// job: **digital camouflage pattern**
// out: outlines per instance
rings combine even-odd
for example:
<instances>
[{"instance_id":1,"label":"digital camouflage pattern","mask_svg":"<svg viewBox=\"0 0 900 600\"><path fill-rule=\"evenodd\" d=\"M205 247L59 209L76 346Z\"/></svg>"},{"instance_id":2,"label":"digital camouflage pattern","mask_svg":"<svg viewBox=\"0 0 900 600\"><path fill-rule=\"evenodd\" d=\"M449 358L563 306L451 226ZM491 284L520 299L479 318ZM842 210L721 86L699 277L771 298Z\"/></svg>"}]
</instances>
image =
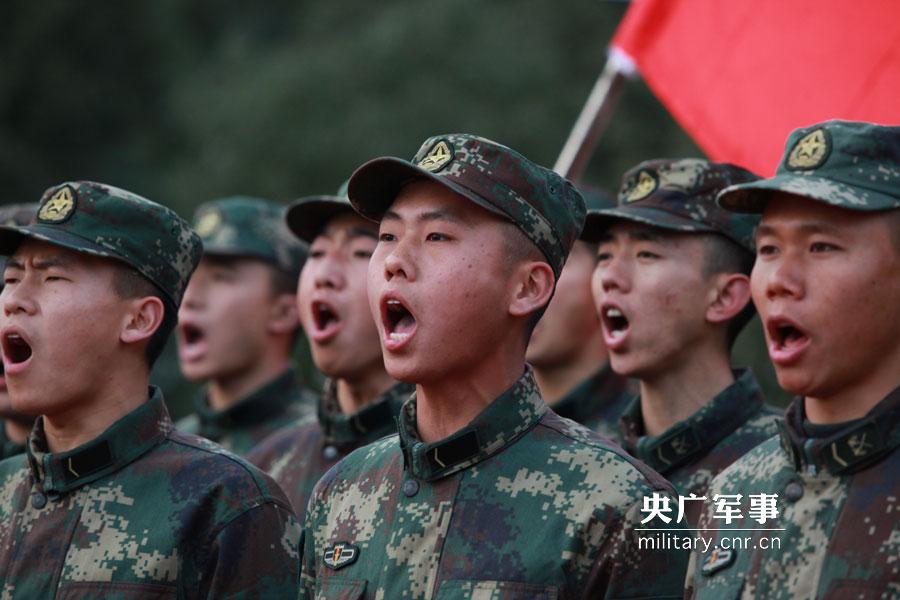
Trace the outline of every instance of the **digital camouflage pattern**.
<instances>
[{"instance_id":1,"label":"digital camouflage pattern","mask_svg":"<svg viewBox=\"0 0 900 600\"><path fill-rule=\"evenodd\" d=\"M268 473L283 489L291 502L298 518L302 520L315 484L337 462L354 450L396 432L396 418L402 404L414 391L414 386L403 383L396 384L373 402L350 416L341 413L336 394L336 386L333 380L329 380L319 406L317 419L277 433L262 442L248 457L249 461Z\"/></svg>"},{"instance_id":2,"label":"digital camouflage pattern","mask_svg":"<svg viewBox=\"0 0 900 600\"><path fill-rule=\"evenodd\" d=\"M656 473L580 425L554 414L544 403L529 368L522 377L462 430L439 442L423 444L416 434L416 398L412 397L401 410L399 433L357 450L331 469L317 485L306 516L303 536L301 598L407 599L454 598L500 598L508 600L530 598L680 597L687 556L684 552L638 549L634 526L639 520L643 497L655 491L671 495L672 487Z\"/></svg>"},{"instance_id":3,"label":"digital camouflage pattern","mask_svg":"<svg viewBox=\"0 0 900 600\"><path fill-rule=\"evenodd\" d=\"M101 183L79 181L65 183L49 188L43 195L34 222L26 226L0 225L0 254L11 255L25 236L87 254L116 259L129 265L155 284L171 302L173 307L179 306L189 279L201 256L201 241L187 223L170 209L133 193Z\"/></svg>"},{"instance_id":4,"label":"digital camouflage pattern","mask_svg":"<svg viewBox=\"0 0 900 600\"><path fill-rule=\"evenodd\" d=\"M726 565L714 568L717 561L702 552L693 553L687 583L687 595L698 599L749 598L763 599L838 598L891 599L900 597L900 464L900 388L895 389L861 420L852 422L827 437L811 437L805 429L802 398L794 401L781 424L781 433L741 458L712 482L711 494L778 494L778 517L761 525L744 511L743 518L731 522L726 528L770 528L784 531L751 531L734 534L753 538L745 549L736 549ZM771 550L757 549L761 536L778 538L781 547ZM701 517L701 527L726 527L721 524L713 525L708 506ZM706 532L714 547L720 545L720 536L729 532Z\"/></svg>"},{"instance_id":5,"label":"digital camouflage pattern","mask_svg":"<svg viewBox=\"0 0 900 600\"><path fill-rule=\"evenodd\" d=\"M253 447L280 429L306 421L313 418L318 400L317 394L300 383L293 369L289 369L235 404L223 410L216 411L209 406L205 391L195 401L195 412L179 420L175 426L181 431L202 436L241 456L247 455Z\"/></svg>"},{"instance_id":6,"label":"digital camouflage pattern","mask_svg":"<svg viewBox=\"0 0 900 600\"><path fill-rule=\"evenodd\" d=\"M202 240L204 255L213 255L257 258L271 264L293 278L298 276L306 257L306 248L290 233L285 224L285 206L264 199L242 196L235 196L207 202L198 207L194 217L194 228Z\"/></svg>"},{"instance_id":7,"label":"digital camouflage pattern","mask_svg":"<svg viewBox=\"0 0 900 600\"><path fill-rule=\"evenodd\" d=\"M562 417L570 419L612 440L621 445L623 441L618 426L619 418L630 403L634 390L629 380L615 373L608 363L593 375L581 383L551 407L554 412Z\"/></svg>"},{"instance_id":8,"label":"digital camouflage pattern","mask_svg":"<svg viewBox=\"0 0 900 600\"><path fill-rule=\"evenodd\" d=\"M618 194L618 207L592 211L588 214L582 238L594 242L600 241L612 222L623 219L673 231L698 233L709 232L723 235L750 251L755 251L754 234L758 217L738 214L720 208L716 203L716 195L729 185L758 180L757 176L743 168L727 163L715 163L702 159L655 159L640 163L625 173Z\"/></svg>"},{"instance_id":9,"label":"digital camouflage pattern","mask_svg":"<svg viewBox=\"0 0 900 600\"><path fill-rule=\"evenodd\" d=\"M287 210L286 221L288 228L300 239L311 245L330 219L340 214L355 212L347 196L348 182L344 182L335 195L318 195L301 198L290 205Z\"/></svg>"},{"instance_id":10,"label":"digital camouflage pattern","mask_svg":"<svg viewBox=\"0 0 900 600\"><path fill-rule=\"evenodd\" d=\"M96 439L67 453L48 454L41 419L30 436L28 454L0 462L0 599L82 598L127 599L144 598L294 598L297 590L299 528L286 498L270 478L228 452L200 438L174 431L159 390L152 387L150 400L115 423Z\"/></svg>"},{"instance_id":11,"label":"digital camouflage pattern","mask_svg":"<svg viewBox=\"0 0 900 600\"><path fill-rule=\"evenodd\" d=\"M630 453L656 470L670 481L681 495L707 496L711 479L753 448L776 435L780 412L766 404L758 384L751 371L746 370L742 373L736 373L735 381L689 418L673 425L659 436L643 436L644 428L639 396L635 398L621 417L620 424L625 449ZM692 528L697 524L702 503L698 501L685 502L685 517Z\"/></svg>"},{"instance_id":12,"label":"digital camouflage pattern","mask_svg":"<svg viewBox=\"0 0 900 600\"><path fill-rule=\"evenodd\" d=\"M870 123L833 120L792 131L786 143L784 155L773 178L729 187L720 194L719 203L728 210L761 213L774 194L780 192L795 194L846 209L866 211L875 211L900 208L900 127L876 125Z\"/></svg>"},{"instance_id":13,"label":"digital camouflage pattern","mask_svg":"<svg viewBox=\"0 0 900 600\"><path fill-rule=\"evenodd\" d=\"M348 191L351 203L361 215L379 222L403 185L415 179L427 179L443 185L487 210L511 221L541 250L558 278L569 251L584 226L585 206L582 196L571 183L552 171L536 164L510 148L480 137L468 134L446 134L432 137L426 140L410 162L393 156L373 159L359 167L350 178Z\"/></svg>"}]
</instances>

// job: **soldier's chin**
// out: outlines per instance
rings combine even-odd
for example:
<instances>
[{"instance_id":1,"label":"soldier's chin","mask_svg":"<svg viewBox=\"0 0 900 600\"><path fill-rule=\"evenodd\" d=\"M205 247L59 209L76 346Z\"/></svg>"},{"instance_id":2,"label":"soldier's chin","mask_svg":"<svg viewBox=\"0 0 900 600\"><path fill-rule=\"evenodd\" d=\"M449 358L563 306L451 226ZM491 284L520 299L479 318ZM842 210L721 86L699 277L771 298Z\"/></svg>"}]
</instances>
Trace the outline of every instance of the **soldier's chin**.
<instances>
[{"instance_id":1,"label":"soldier's chin","mask_svg":"<svg viewBox=\"0 0 900 600\"><path fill-rule=\"evenodd\" d=\"M386 372L395 380L407 383L414 384L422 383L427 377L427 369L423 369L412 356L391 356L385 352L384 362Z\"/></svg>"}]
</instances>

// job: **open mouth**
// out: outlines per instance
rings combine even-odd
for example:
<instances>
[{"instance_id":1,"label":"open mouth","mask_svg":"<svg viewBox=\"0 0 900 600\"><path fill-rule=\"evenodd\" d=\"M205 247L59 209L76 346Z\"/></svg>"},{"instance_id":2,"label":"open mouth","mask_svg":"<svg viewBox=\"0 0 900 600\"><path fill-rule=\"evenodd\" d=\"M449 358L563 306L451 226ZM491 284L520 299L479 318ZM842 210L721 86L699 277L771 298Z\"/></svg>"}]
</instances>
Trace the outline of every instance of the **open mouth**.
<instances>
[{"instance_id":1,"label":"open mouth","mask_svg":"<svg viewBox=\"0 0 900 600\"><path fill-rule=\"evenodd\" d=\"M807 333L794 322L782 317L767 319L766 326L766 332L769 339L769 354L773 362L784 364L798 357L801 352L808 346L811 340Z\"/></svg>"},{"instance_id":2,"label":"open mouth","mask_svg":"<svg viewBox=\"0 0 900 600\"><path fill-rule=\"evenodd\" d=\"M338 331L341 328L342 322L340 315L334 306L324 301L317 300L312 302L311 307L311 312L313 320L313 331L309 332L313 340L320 343L332 338Z\"/></svg>"},{"instance_id":3,"label":"open mouth","mask_svg":"<svg viewBox=\"0 0 900 600\"><path fill-rule=\"evenodd\" d=\"M205 329L192 322L183 322L178 325L179 339L179 356L182 362L188 363L201 359L206 353L208 346Z\"/></svg>"},{"instance_id":4,"label":"open mouth","mask_svg":"<svg viewBox=\"0 0 900 600\"><path fill-rule=\"evenodd\" d=\"M312 302L312 312L316 328L320 330L325 330L333 324L339 323L340 319L336 311L327 303L320 301Z\"/></svg>"},{"instance_id":5,"label":"open mouth","mask_svg":"<svg viewBox=\"0 0 900 600\"><path fill-rule=\"evenodd\" d=\"M6 360L3 362L11 366L21 364L27 362L32 356L33 352L30 344L19 334L14 332L10 332L3 335L2 342L3 354Z\"/></svg>"},{"instance_id":6,"label":"open mouth","mask_svg":"<svg viewBox=\"0 0 900 600\"><path fill-rule=\"evenodd\" d=\"M182 337L185 344L189 346L194 345L202 341L205 336L204 331L200 328L191 324L187 324L182 327Z\"/></svg>"},{"instance_id":7,"label":"open mouth","mask_svg":"<svg viewBox=\"0 0 900 600\"><path fill-rule=\"evenodd\" d=\"M608 346L613 345L623 340L630 327L629 321L621 309L614 305L606 304L601 307L601 319L606 340Z\"/></svg>"},{"instance_id":8,"label":"open mouth","mask_svg":"<svg viewBox=\"0 0 900 600\"><path fill-rule=\"evenodd\" d=\"M396 349L403 345L411 338L417 327L416 320L409 308L400 299L393 297L388 297L382 300L382 320L384 328L386 346L390 349Z\"/></svg>"}]
</instances>

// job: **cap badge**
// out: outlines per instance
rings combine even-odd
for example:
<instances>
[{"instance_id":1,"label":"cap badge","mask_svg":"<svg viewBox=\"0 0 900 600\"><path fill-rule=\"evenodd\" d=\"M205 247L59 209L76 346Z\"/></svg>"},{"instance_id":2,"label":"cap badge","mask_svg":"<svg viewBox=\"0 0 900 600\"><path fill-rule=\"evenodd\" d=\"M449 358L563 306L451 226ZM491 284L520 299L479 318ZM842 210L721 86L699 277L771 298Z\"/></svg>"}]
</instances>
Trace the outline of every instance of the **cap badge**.
<instances>
[{"instance_id":1,"label":"cap badge","mask_svg":"<svg viewBox=\"0 0 900 600\"><path fill-rule=\"evenodd\" d=\"M437 172L449 163L453 158L453 152L449 144L444 140L439 140L431 149L424 158L417 163L419 167L430 172Z\"/></svg>"},{"instance_id":2,"label":"cap badge","mask_svg":"<svg viewBox=\"0 0 900 600\"><path fill-rule=\"evenodd\" d=\"M646 171L640 171L636 182L628 194L625 202L632 202L640 200L647 197L657 189L658 185L657 179L650 173Z\"/></svg>"},{"instance_id":3,"label":"cap badge","mask_svg":"<svg viewBox=\"0 0 900 600\"><path fill-rule=\"evenodd\" d=\"M221 217L217 211L213 210L202 215L197 224L195 230L198 235L204 238L210 235L219 228L221 221Z\"/></svg>"},{"instance_id":4,"label":"cap badge","mask_svg":"<svg viewBox=\"0 0 900 600\"><path fill-rule=\"evenodd\" d=\"M50 199L43 204L38 213L37 218L39 222L54 223L59 223L65 221L74 212L76 195L74 190L70 186L66 185L56 191Z\"/></svg>"},{"instance_id":5,"label":"cap badge","mask_svg":"<svg viewBox=\"0 0 900 600\"><path fill-rule=\"evenodd\" d=\"M334 570L340 569L353 563L357 560L359 553L359 548L346 542L339 542L325 549L323 557L323 561L325 565Z\"/></svg>"},{"instance_id":6,"label":"cap badge","mask_svg":"<svg viewBox=\"0 0 900 600\"><path fill-rule=\"evenodd\" d=\"M830 152L830 141L824 130L820 128L813 131L799 140L789 154L787 162L787 167L791 169L813 169L824 163Z\"/></svg>"}]
</instances>

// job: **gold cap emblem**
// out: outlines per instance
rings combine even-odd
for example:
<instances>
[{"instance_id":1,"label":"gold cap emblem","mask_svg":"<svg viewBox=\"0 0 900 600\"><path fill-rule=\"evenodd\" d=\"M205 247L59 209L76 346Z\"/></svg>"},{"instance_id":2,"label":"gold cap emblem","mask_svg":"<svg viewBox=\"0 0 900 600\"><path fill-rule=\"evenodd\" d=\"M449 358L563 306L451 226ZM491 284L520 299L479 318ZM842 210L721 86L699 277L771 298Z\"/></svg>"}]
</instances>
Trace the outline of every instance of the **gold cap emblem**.
<instances>
[{"instance_id":1,"label":"gold cap emblem","mask_svg":"<svg viewBox=\"0 0 900 600\"><path fill-rule=\"evenodd\" d=\"M433 146L426 156L418 162L418 166L430 172L434 172L438 171L448 164L453 158L453 153L449 145L445 140L441 140Z\"/></svg>"},{"instance_id":2,"label":"gold cap emblem","mask_svg":"<svg viewBox=\"0 0 900 600\"><path fill-rule=\"evenodd\" d=\"M830 150L830 140L823 129L817 129L802 137L795 145L788 156L787 167L793 169L812 169L818 167L824 162L828 155Z\"/></svg>"},{"instance_id":3,"label":"gold cap emblem","mask_svg":"<svg viewBox=\"0 0 900 600\"><path fill-rule=\"evenodd\" d=\"M61 188L48 200L40 207L37 217L40 222L59 223L65 221L73 212L75 208L75 200L76 196L74 190L68 185Z\"/></svg>"},{"instance_id":4,"label":"gold cap emblem","mask_svg":"<svg viewBox=\"0 0 900 600\"><path fill-rule=\"evenodd\" d=\"M217 211L213 210L205 213L200 218L195 228L196 233L203 238L207 237L217 230L221 223L221 217Z\"/></svg>"},{"instance_id":5,"label":"gold cap emblem","mask_svg":"<svg viewBox=\"0 0 900 600\"><path fill-rule=\"evenodd\" d=\"M657 189L658 183L655 177L646 171L640 171L636 182L626 197L626 202L633 202L645 198Z\"/></svg>"}]
</instances>

